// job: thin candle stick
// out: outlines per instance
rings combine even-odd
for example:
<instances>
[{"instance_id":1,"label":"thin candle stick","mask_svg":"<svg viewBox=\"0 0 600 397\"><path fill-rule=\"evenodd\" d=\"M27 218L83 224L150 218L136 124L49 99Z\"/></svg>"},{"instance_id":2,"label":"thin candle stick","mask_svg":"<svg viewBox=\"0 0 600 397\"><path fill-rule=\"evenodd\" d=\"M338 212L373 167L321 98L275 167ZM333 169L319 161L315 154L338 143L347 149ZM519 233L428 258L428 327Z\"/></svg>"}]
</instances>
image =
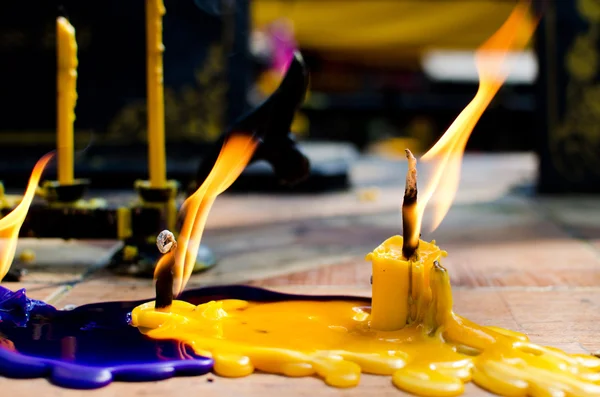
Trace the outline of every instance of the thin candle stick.
<instances>
[{"instance_id":1,"label":"thin candle stick","mask_svg":"<svg viewBox=\"0 0 600 397\"><path fill-rule=\"evenodd\" d=\"M164 46L162 42L162 18L165 13L165 8L162 0L146 0L146 4L147 78L147 107L149 166L149 176L151 188L164 188L166 184L166 161L164 115L163 59Z\"/></svg>"},{"instance_id":2,"label":"thin candle stick","mask_svg":"<svg viewBox=\"0 0 600 397\"><path fill-rule=\"evenodd\" d=\"M57 140L58 180L61 185L69 185L73 184L74 178L74 127L75 113L74 111L77 99L76 85L78 60L77 57L77 45L75 37L75 29L65 17L59 17L56 24L57 30Z\"/></svg>"}]
</instances>

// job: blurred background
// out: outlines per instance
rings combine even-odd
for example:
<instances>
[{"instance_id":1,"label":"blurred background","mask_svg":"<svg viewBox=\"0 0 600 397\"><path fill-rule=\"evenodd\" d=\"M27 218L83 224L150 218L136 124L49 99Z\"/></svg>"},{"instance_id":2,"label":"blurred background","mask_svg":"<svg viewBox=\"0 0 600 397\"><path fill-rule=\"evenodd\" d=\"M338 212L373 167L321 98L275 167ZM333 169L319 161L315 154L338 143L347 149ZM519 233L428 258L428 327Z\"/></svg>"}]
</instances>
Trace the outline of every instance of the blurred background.
<instances>
[{"instance_id":1,"label":"blurred background","mask_svg":"<svg viewBox=\"0 0 600 397\"><path fill-rule=\"evenodd\" d=\"M302 51L311 73L309 94L291 129L306 148L315 169L343 176L357 152L401 157L405 146L420 154L430 147L474 96L478 83L472 52L503 23L517 2L512 0L353 1L342 4L334 0L164 0L167 12L164 18L166 125L169 177L185 182L194 174L206 145L216 140L228 126L267 97L276 88L294 49ZM55 146L56 105L55 98L55 20L59 6L76 28L79 62L77 87L79 96L76 111L76 177L89 177L97 188L130 188L135 179L147 177L144 1L110 1L96 2L31 0L4 5L0 18L0 81L3 91L0 109L0 165L5 186L22 188L37 157ZM535 152L540 164L536 187L543 192L599 191L600 182L600 143L595 83L598 59L595 23L600 19L600 1L580 0L569 2L538 2L536 11L544 15L535 39L524 52L511 54L512 74L477 125L466 150L472 153ZM247 172L270 172L257 164Z\"/></svg>"}]
</instances>

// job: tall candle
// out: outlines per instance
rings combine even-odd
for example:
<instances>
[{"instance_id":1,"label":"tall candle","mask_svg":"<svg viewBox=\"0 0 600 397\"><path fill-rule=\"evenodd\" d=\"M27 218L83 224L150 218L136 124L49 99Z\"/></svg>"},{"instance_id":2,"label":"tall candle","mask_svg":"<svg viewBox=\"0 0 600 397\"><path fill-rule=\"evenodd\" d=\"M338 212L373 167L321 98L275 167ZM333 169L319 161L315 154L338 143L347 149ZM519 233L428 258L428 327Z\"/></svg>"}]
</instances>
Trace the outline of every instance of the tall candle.
<instances>
[{"instance_id":1,"label":"tall candle","mask_svg":"<svg viewBox=\"0 0 600 397\"><path fill-rule=\"evenodd\" d=\"M75 108L77 97L76 86L78 61L77 56L77 45L75 37L75 29L66 18L60 16L57 20L57 128L58 180L61 185L68 185L73 183L74 177L74 170L73 159L74 145L73 126L75 118Z\"/></svg>"},{"instance_id":2,"label":"tall candle","mask_svg":"<svg viewBox=\"0 0 600 397\"><path fill-rule=\"evenodd\" d=\"M151 188L163 188L166 184L166 160L164 118L163 56L164 46L162 42L162 18L165 13L164 0L146 0L146 21L147 73L147 107L149 166L149 176Z\"/></svg>"}]
</instances>

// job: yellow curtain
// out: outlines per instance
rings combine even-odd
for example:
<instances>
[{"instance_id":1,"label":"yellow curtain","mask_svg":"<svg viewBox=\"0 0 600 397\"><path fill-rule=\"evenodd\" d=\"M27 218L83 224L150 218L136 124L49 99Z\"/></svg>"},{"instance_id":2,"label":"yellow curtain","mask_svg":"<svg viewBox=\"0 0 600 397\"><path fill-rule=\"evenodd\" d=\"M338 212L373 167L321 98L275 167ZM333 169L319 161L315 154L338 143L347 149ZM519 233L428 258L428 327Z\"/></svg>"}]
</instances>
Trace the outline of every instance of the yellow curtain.
<instances>
[{"instance_id":1,"label":"yellow curtain","mask_svg":"<svg viewBox=\"0 0 600 397\"><path fill-rule=\"evenodd\" d=\"M324 56L348 58L359 60L368 57L370 63L392 63L417 57L425 50L432 48L441 49L474 49L482 43L500 27L517 3L509 1L486 0L366 0L251 0L252 21L255 28L259 28L279 18L286 18L292 21L299 46L303 49L321 52Z\"/></svg>"}]
</instances>

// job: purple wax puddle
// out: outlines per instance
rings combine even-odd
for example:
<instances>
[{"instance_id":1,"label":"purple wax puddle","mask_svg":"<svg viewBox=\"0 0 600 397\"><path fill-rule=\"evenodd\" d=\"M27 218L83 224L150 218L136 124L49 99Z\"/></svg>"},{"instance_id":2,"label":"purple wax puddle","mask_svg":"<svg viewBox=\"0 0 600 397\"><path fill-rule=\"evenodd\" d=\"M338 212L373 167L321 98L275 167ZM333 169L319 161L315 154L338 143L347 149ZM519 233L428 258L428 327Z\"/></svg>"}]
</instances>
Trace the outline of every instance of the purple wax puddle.
<instances>
[{"instance_id":1,"label":"purple wax puddle","mask_svg":"<svg viewBox=\"0 0 600 397\"><path fill-rule=\"evenodd\" d=\"M27 298L24 289L14 292L0 286L0 375L15 378L35 378L44 377L56 385L69 388L88 389L103 387L114 381L156 381L179 375L201 375L212 371L213 359L196 355L191 348L175 340L154 340L144 335L129 323L131 312L135 307L150 300L96 303L78 307L72 310L59 310L43 302ZM197 305L214 300L237 299L260 302L273 302L285 300L304 300L321 301L349 299L370 303L370 299L344 296L312 296L285 294L254 287L239 285L208 287L185 291L178 299Z\"/></svg>"},{"instance_id":2,"label":"purple wax puddle","mask_svg":"<svg viewBox=\"0 0 600 397\"><path fill-rule=\"evenodd\" d=\"M0 375L19 378L47 377L52 383L68 388L87 389L103 387L114 380L131 381L159 380L178 375L204 374L212 370L212 359L196 356L191 349L174 340L153 340L141 334L138 329L129 324L130 311L142 302L110 302L82 306L70 311L59 310L42 302L28 299L23 290L12 292L0 286Z\"/></svg>"}]
</instances>

